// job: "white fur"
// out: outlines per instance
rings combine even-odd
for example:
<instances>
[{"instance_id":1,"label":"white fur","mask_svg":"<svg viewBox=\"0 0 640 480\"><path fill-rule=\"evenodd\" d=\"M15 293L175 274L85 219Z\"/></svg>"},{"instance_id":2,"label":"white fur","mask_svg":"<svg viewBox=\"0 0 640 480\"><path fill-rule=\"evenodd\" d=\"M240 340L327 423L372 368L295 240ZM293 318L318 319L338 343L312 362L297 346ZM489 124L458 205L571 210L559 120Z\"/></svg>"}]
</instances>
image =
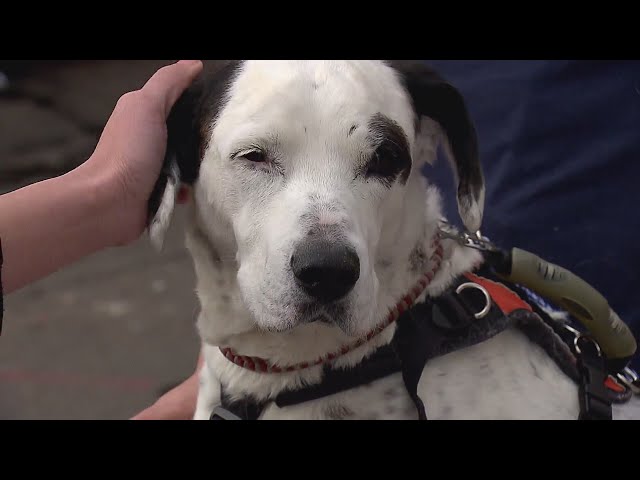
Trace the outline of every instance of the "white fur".
<instances>
[{"instance_id":1,"label":"white fur","mask_svg":"<svg viewBox=\"0 0 640 480\"><path fill-rule=\"evenodd\" d=\"M177 165L171 164L171 171L167 177L167 183L162 196L161 202L149 228L149 234L150 240L153 246L157 251L161 251L164 245L165 235L171 220L175 206L176 199L179 187L179 174Z\"/></svg>"},{"instance_id":2,"label":"white fur","mask_svg":"<svg viewBox=\"0 0 640 480\"><path fill-rule=\"evenodd\" d=\"M409 258L418 245L428 257L442 211L438 192L421 178L420 164L434 160L438 129L415 132L411 103L392 68L378 61L246 61L230 88L228 101L214 124L195 187L187 243L197 273L197 292L202 307L198 322L205 359L195 419L206 419L220 400L220 383L231 396L250 394L263 399L291 386L320 380L321 367L285 374L260 374L238 367L224 358L217 347L227 346L244 355L259 356L284 365L317 358L361 336L384 319L389 308L414 284L422 271L413 271ZM520 332L508 330L486 342L431 361L426 367L419 388L430 418L577 418L578 389L540 348L527 340ZM297 243L304 235L309 221L336 225L360 257L360 278L345 301L344 315L337 324L303 323L297 309L301 298L292 277L288 262ZM416 413L398 374L369 385L323 399L282 409L270 404L262 418L415 418ZM404 186L398 181L389 188L356 175L357 167L367 149L367 119L379 112L400 124L410 142L413 156L412 173ZM446 242L443 266L426 293L436 297L459 274L470 270L479 260L477 252ZM256 143L268 147L278 155L279 167L254 165L231 155ZM335 365L352 365L392 338L394 325L362 347L338 359ZM479 226L482 212L471 212L471 224ZM347 135L353 125L359 125L352 135Z\"/></svg>"}]
</instances>

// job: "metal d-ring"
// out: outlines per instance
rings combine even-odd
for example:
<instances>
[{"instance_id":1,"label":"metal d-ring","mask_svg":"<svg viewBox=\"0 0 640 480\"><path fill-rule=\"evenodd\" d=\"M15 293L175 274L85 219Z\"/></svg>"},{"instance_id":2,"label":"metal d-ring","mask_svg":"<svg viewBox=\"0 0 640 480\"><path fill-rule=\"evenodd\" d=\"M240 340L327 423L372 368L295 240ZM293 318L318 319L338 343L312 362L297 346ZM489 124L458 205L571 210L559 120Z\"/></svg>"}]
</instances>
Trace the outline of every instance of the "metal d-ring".
<instances>
[{"instance_id":1,"label":"metal d-ring","mask_svg":"<svg viewBox=\"0 0 640 480\"><path fill-rule=\"evenodd\" d=\"M581 338L583 338L590 341L595 345L597 352L598 357L601 357L602 355L601 349L597 341L596 341L591 337L581 333L575 337L574 342L574 347L577 354L580 355L582 354L581 350L579 347L578 343Z\"/></svg>"},{"instance_id":2,"label":"metal d-ring","mask_svg":"<svg viewBox=\"0 0 640 480\"><path fill-rule=\"evenodd\" d=\"M462 284L456 288L456 292L458 295L464 290L470 288L474 288L481 291L484 295L486 302L485 307L479 312L474 314L475 319L479 319L483 318L489 313L492 304L490 295L484 287L476 283L472 282Z\"/></svg>"},{"instance_id":3,"label":"metal d-ring","mask_svg":"<svg viewBox=\"0 0 640 480\"><path fill-rule=\"evenodd\" d=\"M582 333L578 330L568 324L564 324L563 327L568 331L574 335L574 337L577 337L582 335Z\"/></svg>"}]
</instances>

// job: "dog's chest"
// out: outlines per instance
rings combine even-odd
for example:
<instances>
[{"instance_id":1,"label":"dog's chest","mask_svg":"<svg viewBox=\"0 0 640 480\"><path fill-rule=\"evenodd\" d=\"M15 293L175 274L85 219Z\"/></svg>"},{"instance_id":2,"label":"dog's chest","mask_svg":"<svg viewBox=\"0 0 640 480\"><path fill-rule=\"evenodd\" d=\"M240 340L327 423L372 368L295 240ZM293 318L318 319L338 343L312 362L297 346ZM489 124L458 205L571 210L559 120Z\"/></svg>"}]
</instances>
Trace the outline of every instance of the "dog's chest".
<instances>
[{"instance_id":1,"label":"dog's chest","mask_svg":"<svg viewBox=\"0 0 640 480\"><path fill-rule=\"evenodd\" d=\"M480 344L431 360L424 369L417 391L425 406L428 419L576 419L579 411L577 387L539 347L531 343L518 331L508 330ZM262 419L334 419L351 420L370 419L406 420L418 418L416 407L407 393L401 374L397 373L369 384L321 399L280 409L274 405L269 405L264 412Z\"/></svg>"},{"instance_id":2,"label":"dog's chest","mask_svg":"<svg viewBox=\"0 0 640 480\"><path fill-rule=\"evenodd\" d=\"M406 391L401 374L398 373L379 380L367 385L356 388L318 400L282 408L271 405L265 409L262 419L271 420L302 419L325 420L404 420L417 419L417 411Z\"/></svg>"}]
</instances>

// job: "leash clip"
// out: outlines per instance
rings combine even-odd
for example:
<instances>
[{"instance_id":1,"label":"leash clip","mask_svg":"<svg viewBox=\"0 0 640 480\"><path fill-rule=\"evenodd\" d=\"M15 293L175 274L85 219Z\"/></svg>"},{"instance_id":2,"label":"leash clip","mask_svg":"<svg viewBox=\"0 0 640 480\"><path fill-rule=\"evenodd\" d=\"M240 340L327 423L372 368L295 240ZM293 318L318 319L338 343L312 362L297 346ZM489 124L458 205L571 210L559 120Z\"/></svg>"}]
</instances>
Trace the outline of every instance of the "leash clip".
<instances>
[{"instance_id":1,"label":"leash clip","mask_svg":"<svg viewBox=\"0 0 640 480\"><path fill-rule=\"evenodd\" d=\"M496 245L491 242L487 237L483 237L479 229L476 233L460 232L452 225L445 220L441 218L439 228L439 236L442 238L450 239L455 241L464 247L471 248L485 252L495 252L499 251Z\"/></svg>"},{"instance_id":2,"label":"leash clip","mask_svg":"<svg viewBox=\"0 0 640 480\"><path fill-rule=\"evenodd\" d=\"M640 377L636 371L627 366L620 372L616 375L618 380L622 383L628 388L636 395L640 395Z\"/></svg>"}]
</instances>

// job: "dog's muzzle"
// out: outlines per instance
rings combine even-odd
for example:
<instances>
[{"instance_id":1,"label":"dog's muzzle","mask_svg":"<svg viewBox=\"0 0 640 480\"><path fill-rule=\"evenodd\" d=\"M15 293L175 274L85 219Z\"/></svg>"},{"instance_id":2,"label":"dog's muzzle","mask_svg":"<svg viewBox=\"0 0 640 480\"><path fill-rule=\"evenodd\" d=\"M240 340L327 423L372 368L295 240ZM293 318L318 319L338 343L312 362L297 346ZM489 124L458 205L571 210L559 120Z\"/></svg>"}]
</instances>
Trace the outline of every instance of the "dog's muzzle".
<instances>
[{"instance_id":1,"label":"dog's muzzle","mask_svg":"<svg viewBox=\"0 0 640 480\"><path fill-rule=\"evenodd\" d=\"M342 243L331 240L323 236L312 236L300 242L295 249L291 259L291 267L297 283L307 294L322 304L327 304L340 299L347 295L353 288L360 276L360 263L359 258L354 249Z\"/></svg>"}]
</instances>

